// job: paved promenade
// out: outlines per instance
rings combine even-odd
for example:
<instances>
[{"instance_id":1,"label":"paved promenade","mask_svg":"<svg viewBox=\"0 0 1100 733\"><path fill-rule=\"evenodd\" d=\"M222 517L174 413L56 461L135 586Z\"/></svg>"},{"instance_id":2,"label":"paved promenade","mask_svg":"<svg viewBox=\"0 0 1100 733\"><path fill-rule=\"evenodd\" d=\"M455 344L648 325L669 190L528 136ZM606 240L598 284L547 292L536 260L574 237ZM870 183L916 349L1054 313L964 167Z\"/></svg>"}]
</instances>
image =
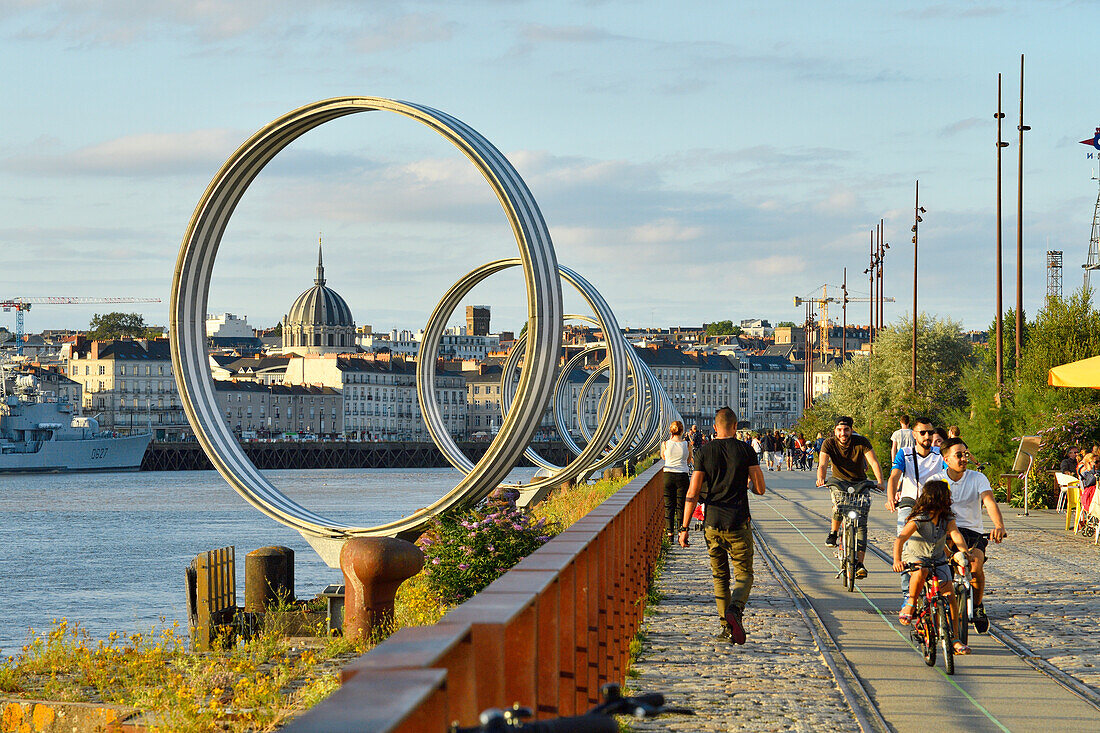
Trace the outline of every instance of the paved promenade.
<instances>
[{"instance_id":1,"label":"paved promenade","mask_svg":"<svg viewBox=\"0 0 1100 733\"><path fill-rule=\"evenodd\" d=\"M833 576L835 559L823 543L828 500L809 473L767 472L769 495L752 498L754 522L782 565L810 601L875 706L894 730L1037 730L1054 731L1091 729L1100 711L1032 667L990 636L970 636L975 654L958 658L954 677L925 666L895 618L900 601L900 582L881 559L868 554L869 577L850 595ZM860 730L858 725L796 604L771 572L758 550L755 566L756 580L745 619L749 639L743 647L713 640L716 624L711 581L701 533L691 532L692 548L673 548L659 584L665 597L647 621L647 642L635 668L632 690L665 692L672 704L691 706L698 715L631 722L632 730L718 731L733 730L773 731ZM1003 507L1010 538L991 550L989 608L993 621L1044 660L1100 694L1100 644L1089 630L1100 615L1100 547L1063 531L1064 516L1041 510L1020 518L1012 507ZM877 501L871 517L871 543L886 549L892 546L893 518Z\"/></svg>"},{"instance_id":2,"label":"paved promenade","mask_svg":"<svg viewBox=\"0 0 1100 733\"><path fill-rule=\"evenodd\" d=\"M747 644L737 647L711 638L719 630L711 577L702 532L692 532L689 549L673 548L658 583L664 597L647 623L645 652L633 668L639 677L628 682L632 690L664 692L671 704L693 708L697 716L630 721L632 731L822 731L859 731L857 725L794 602L758 555L752 596L744 620L748 636Z\"/></svg>"}]
</instances>

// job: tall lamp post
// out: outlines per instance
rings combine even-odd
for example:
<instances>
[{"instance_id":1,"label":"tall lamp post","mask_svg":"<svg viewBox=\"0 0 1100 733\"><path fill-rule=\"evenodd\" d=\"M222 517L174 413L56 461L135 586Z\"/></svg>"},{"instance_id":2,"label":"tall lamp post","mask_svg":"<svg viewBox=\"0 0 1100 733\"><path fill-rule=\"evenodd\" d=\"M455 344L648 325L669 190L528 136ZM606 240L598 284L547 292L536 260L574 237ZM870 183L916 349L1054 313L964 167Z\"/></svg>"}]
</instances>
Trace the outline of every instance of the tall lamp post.
<instances>
[{"instance_id":1,"label":"tall lamp post","mask_svg":"<svg viewBox=\"0 0 1100 733\"><path fill-rule=\"evenodd\" d=\"M877 316L878 326L881 329L884 325L884 262L886 251L890 245L884 241L884 220L880 219L878 230L878 312Z\"/></svg>"},{"instance_id":2,"label":"tall lamp post","mask_svg":"<svg viewBox=\"0 0 1100 733\"><path fill-rule=\"evenodd\" d=\"M869 267L863 271L869 276L869 282L870 298L868 299L869 305L869 349L873 354L873 349L875 338L875 307L876 295L875 291L876 269L876 251L874 239L874 230L871 230L870 239L869 262Z\"/></svg>"},{"instance_id":3,"label":"tall lamp post","mask_svg":"<svg viewBox=\"0 0 1100 733\"><path fill-rule=\"evenodd\" d=\"M846 312L848 300L848 293L846 285L846 266L843 270L842 299L842 345L840 361L842 365L846 360L847 351L846 348L846 335L847 327Z\"/></svg>"},{"instance_id":4,"label":"tall lamp post","mask_svg":"<svg viewBox=\"0 0 1100 733\"><path fill-rule=\"evenodd\" d=\"M996 261L995 272L996 284L995 288L996 296L996 367L998 394L998 401L1003 388L1003 332L1002 267L1002 149L1010 144L1002 140L1002 121L1005 117L1002 108L1002 97L1001 74L998 73L998 109L995 115L997 122L997 136L996 211Z\"/></svg>"},{"instance_id":5,"label":"tall lamp post","mask_svg":"<svg viewBox=\"0 0 1100 733\"><path fill-rule=\"evenodd\" d=\"M919 205L919 179L915 186L915 201L913 233L912 242L914 246L913 273L913 312L911 389L915 394L916 388L917 344L917 325L918 321L917 300L917 272L919 224L922 220L921 214L927 211Z\"/></svg>"},{"instance_id":6,"label":"tall lamp post","mask_svg":"<svg viewBox=\"0 0 1100 733\"><path fill-rule=\"evenodd\" d=\"M1024 55L1021 53L1020 68L1020 81L1018 163L1017 230L1017 261L1015 347L1015 372L1018 379L1020 367L1022 347L1023 310L1022 293L1023 250L1022 239L1023 166L1023 138L1024 132L1030 130L1029 126L1024 125Z\"/></svg>"}]
</instances>

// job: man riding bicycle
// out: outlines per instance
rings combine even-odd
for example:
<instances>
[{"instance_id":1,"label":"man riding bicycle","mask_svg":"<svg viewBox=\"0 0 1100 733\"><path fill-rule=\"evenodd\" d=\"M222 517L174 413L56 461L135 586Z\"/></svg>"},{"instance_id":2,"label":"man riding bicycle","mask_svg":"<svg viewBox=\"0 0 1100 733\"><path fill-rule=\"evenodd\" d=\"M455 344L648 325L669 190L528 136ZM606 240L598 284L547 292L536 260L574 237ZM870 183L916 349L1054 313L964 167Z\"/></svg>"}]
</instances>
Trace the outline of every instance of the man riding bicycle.
<instances>
[{"instance_id":1,"label":"man riding bicycle","mask_svg":"<svg viewBox=\"0 0 1100 733\"><path fill-rule=\"evenodd\" d=\"M851 417L844 416L837 419L833 436L825 440L822 444L817 472L817 487L829 486L833 502L833 511L830 531L826 540L827 545L836 546L841 517L838 505L846 500L848 489L854 486L857 496L867 493L876 484L867 479L866 471L869 464L875 476L879 490L883 488L882 472L869 439L853 432L853 422ZM857 531L857 559L856 578L864 578L868 575L864 563L867 538L867 516L869 512L869 503L864 503ZM826 472L831 463L833 476L826 482Z\"/></svg>"},{"instance_id":2,"label":"man riding bicycle","mask_svg":"<svg viewBox=\"0 0 1100 733\"><path fill-rule=\"evenodd\" d=\"M956 523L970 550L971 570L973 578L974 604L974 628L980 633L987 633L989 622L983 604L983 596L985 584L984 565L987 541L983 534L982 505L995 525L989 536L999 544L1007 534L1003 519L988 480L982 473L967 468L970 456L966 443L960 438L949 438L941 448L947 470L931 478L945 481L949 484L952 499L951 508L955 515Z\"/></svg>"}]
</instances>

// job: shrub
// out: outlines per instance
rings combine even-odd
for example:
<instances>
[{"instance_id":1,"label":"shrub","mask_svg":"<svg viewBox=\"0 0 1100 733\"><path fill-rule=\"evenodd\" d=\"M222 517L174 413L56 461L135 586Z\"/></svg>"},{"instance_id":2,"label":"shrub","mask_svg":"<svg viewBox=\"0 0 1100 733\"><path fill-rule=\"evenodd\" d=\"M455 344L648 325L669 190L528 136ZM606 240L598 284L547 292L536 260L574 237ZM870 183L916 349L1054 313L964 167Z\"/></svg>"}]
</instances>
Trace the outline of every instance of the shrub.
<instances>
[{"instance_id":1,"label":"shrub","mask_svg":"<svg viewBox=\"0 0 1100 733\"><path fill-rule=\"evenodd\" d=\"M1048 471L1057 469L1069 445L1075 445L1085 450L1095 444L1100 444L1100 404L1092 404L1050 416L1051 427L1038 431L1041 445L1029 476L1029 503L1033 506L1053 507L1058 491L1056 483ZM1022 505L1022 490L1018 497L1014 495L1013 504Z\"/></svg>"},{"instance_id":2,"label":"shrub","mask_svg":"<svg viewBox=\"0 0 1100 733\"><path fill-rule=\"evenodd\" d=\"M524 557L538 548L559 531L558 526L543 519L536 520L515 505L518 492L512 490L495 491L485 505L469 511L438 516L416 543L426 555L424 573L429 589L440 602L449 606L463 602L485 587Z\"/></svg>"}]
</instances>

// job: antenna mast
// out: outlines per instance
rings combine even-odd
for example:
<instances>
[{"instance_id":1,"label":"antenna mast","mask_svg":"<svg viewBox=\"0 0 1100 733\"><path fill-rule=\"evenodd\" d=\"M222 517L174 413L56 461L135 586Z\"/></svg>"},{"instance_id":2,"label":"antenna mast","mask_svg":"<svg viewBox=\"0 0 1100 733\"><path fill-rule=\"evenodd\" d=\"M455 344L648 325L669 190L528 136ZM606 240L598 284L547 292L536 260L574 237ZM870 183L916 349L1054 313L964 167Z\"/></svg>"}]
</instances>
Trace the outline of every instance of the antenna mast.
<instances>
[{"instance_id":1,"label":"antenna mast","mask_svg":"<svg viewBox=\"0 0 1100 733\"><path fill-rule=\"evenodd\" d=\"M1098 196L1094 211L1089 251L1086 263L1082 266L1084 270L1084 285L1087 291L1090 285L1090 272L1096 270L1100 270L1100 191L1098 191ZM1093 177L1100 182L1100 168L1098 168L1098 175Z\"/></svg>"}]
</instances>

